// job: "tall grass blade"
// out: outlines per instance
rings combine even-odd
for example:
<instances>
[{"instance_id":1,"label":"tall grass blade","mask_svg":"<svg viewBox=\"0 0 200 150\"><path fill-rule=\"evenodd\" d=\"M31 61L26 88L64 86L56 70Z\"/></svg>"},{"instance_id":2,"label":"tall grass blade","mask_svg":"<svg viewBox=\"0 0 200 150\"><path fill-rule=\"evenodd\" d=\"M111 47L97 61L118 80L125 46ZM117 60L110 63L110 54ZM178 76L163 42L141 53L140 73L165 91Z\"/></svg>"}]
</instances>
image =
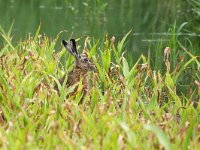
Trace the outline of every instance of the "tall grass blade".
<instances>
[{"instance_id":1,"label":"tall grass blade","mask_svg":"<svg viewBox=\"0 0 200 150\"><path fill-rule=\"evenodd\" d=\"M166 150L172 150L172 146L170 142L169 137L165 134L163 132L160 128L154 125L145 125L144 128L151 131L152 132L156 135L160 143L160 144L164 146Z\"/></svg>"}]
</instances>

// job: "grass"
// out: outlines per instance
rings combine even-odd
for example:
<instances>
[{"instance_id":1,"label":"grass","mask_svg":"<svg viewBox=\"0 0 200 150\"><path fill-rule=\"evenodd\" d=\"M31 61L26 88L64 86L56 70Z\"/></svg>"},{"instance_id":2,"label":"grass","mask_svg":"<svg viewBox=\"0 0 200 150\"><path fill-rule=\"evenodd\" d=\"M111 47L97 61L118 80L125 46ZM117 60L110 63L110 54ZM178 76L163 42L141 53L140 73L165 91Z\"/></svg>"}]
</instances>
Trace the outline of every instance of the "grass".
<instances>
[{"instance_id":1,"label":"grass","mask_svg":"<svg viewBox=\"0 0 200 150\"><path fill-rule=\"evenodd\" d=\"M30 37L20 42L16 45L12 45L11 28L7 33L1 28L1 34L4 39L4 44L0 51L0 145L1 149L159 149L163 148L168 149L198 149L200 146L200 123L199 112L200 108L199 99L200 85L199 70L200 66L198 57L194 55L184 46L173 37L170 47L162 50L163 58L156 62L164 65L157 64L156 70L152 69L151 58L151 52L147 57L142 54L133 67L124 56L124 43L128 37L129 33L120 41L116 41L108 35L106 35L105 41L94 41L90 39L86 40L89 56L93 58L98 70L98 74L91 73L91 83L89 93L85 98L83 104L78 105L81 95L81 82L79 85L80 90L75 97L65 98L68 93L73 90L73 87L66 88L59 85L58 80L63 74L71 69L73 60L62 46L57 53L54 49L56 44L60 44L59 34L54 40L50 40L47 36L40 36L40 27L34 37ZM182 79L190 78L186 86L190 88L183 92L178 92L177 86L182 84ZM177 62L178 55L175 51L179 42L181 48L181 59ZM57 82L61 94L59 94L53 89ZM171 60L171 53L175 61ZM160 68L165 68L160 72ZM159 48L163 47L158 45Z\"/></svg>"}]
</instances>

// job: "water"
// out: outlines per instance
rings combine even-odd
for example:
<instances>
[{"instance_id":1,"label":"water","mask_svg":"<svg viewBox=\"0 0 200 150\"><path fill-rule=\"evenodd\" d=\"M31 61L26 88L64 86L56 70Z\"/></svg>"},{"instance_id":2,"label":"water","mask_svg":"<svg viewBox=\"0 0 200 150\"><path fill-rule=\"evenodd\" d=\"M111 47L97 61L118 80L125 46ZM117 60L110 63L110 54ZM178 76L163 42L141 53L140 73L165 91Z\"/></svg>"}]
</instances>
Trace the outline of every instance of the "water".
<instances>
[{"instance_id":1,"label":"water","mask_svg":"<svg viewBox=\"0 0 200 150\"><path fill-rule=\"evenodd\" d=\"M186 9L187 3L182 0L167 0L169 1L151 0L93 0L78 1L68 0L31 0L0 0L0 25L7 31L13 22L14 24L12 33L14 40L18 41L25 38L29 34L34 35L40 23L41 23L41 34L45 33L47 35L53 38L61 31L67 31L61 34L61 38L68 39L72 37L77 38L81 37L83 42L86 36L94 37L95 40L104 38L106 32L110 37L114 35L116 39L120 39L132 28L132 33L127 41L125 49L132 54L133 58L138 56L142 53L147 53L147 50L152 43L157 43L161 41L167 41L169 36L164 35L172 25L176 22L177 25L181 25L184 21L185 17L184 14L190 12Z\"/></svg>"}]
</instances>

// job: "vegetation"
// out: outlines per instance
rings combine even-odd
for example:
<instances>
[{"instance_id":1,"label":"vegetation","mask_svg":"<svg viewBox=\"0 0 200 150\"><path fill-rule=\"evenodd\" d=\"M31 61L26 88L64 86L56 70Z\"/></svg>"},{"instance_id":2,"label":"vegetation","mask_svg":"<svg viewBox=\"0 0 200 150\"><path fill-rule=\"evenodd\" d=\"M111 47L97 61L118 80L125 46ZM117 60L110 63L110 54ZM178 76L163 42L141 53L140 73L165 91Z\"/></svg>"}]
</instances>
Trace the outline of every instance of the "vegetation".
<instances>
[{"instance_id":1,"label":"vegetation","mask_svg":"<svg viewBox=\"0 0 200 150\"><path fill-rule=\"evenodd\" d=\"M60 51L54 52L55 45L60 43L59 37L62 32L52 41L46 36L40 36L40 26L34 37L30 37L18 43L16 46L12 44L11 29L6 33L1 27L1 34L4 39L4 45L0 51L0 147L3 149L106 149L147 149L152 148L159 149L163 148L168 149L198 149L200 146L200 105L199 101L200 89L200 83L199 70L200 68L199 57L193 55L189 49L179 42L173 32L171 39L166 48L155 54L161 58L152 63L151 58L151 50L148 56L141 55L137 62L132 66L127 60L124 55L125 42L130 32L125 35L120 41L115 41L114 37L106 36L104 41L95 41L89 38L84 41L86 45L85 50L88 51L88 56L93 59L98 69L98 73L91 73L91 83L89 93L85 98L83 104L77 105L81 98L81 91L82 85L80 81L78 92L72 97L66 99L66 95L72 91L74 87L70 87L67 89L59 84L58 80L64 73L69 71L72 67L73 59L64 48L60 46ZM54 90L55 84L58 84L60 95ZM158 45L156 49L161 49L162 45ZM179 48L180 52L175 51ZM160 68L166 68L161 71Z\"/></svg>"}]
</instances>

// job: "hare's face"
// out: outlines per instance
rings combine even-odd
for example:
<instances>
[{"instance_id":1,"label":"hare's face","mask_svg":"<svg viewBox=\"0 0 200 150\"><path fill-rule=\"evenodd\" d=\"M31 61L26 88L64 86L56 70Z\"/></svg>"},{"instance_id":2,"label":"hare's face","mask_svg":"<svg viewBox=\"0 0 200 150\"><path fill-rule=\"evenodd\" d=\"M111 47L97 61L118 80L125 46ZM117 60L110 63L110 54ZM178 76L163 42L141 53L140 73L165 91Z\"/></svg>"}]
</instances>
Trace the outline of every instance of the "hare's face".
<instances>
[{"instance_id":1,"label":"hare's face","mask_svg":"<svg viewBox=\"0 0 200 150\"><path fill-rule=\"evenodd\" d=\"M64 40L62 42L65 47L68 51L68 52L74 56L76 61L76 68L78 68L84 71L89 71L91 70L96 71L96 67L92 60L87 57L87 55L83 54L79 54L77 51L76 47L76 43L74 39L71 39L69 42Z\"/></svg>"},{"instance_id":2,"label":"hare's face","mask_svg":"<svg viewBox=\"0 0 200 150\"><path fill-rule=\"evenodd\" d=\"M77 59L76 57L76 67L77 67L86 71L90 71L91 70L96 71L96 67L92 60L88 58L85 54L81 54L83 55L79 55Z\"/></svg>"}]
</instances>

